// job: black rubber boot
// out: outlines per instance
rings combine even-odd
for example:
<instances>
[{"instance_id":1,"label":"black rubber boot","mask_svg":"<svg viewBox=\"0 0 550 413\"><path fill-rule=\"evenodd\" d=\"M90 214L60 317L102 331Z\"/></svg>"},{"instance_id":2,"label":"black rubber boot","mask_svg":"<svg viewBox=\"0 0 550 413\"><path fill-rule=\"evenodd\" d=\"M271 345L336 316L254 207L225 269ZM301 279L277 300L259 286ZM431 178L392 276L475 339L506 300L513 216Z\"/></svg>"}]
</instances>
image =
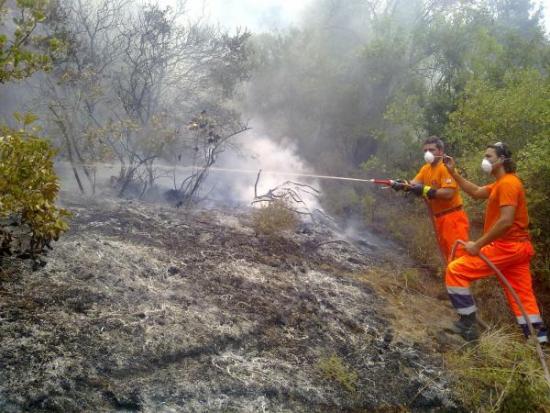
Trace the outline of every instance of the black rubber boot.
<instances>
[{"instance_id":1,"label":"black rubber boot","mask_svg":"<svg viewBox=\"0 0 550 413\"><path fill-rule=\"evenodd\" d=\"M453 331L460 335L467 341L474 341L479 338L479 334L477 326L476 314L475 312L467 315L460 315L460 319L454 322Z\"/></svg>"}]
</instances>

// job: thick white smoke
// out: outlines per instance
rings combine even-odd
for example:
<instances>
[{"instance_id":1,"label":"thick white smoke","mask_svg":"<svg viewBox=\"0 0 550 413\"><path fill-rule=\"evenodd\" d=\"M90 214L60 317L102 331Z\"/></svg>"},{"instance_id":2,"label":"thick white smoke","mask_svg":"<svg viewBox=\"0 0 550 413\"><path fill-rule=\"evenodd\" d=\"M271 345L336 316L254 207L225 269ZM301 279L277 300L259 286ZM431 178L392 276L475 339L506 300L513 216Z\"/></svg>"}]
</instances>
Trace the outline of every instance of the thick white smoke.
<instances>
[{"instance_id":1,"label":"thick white smoke","mask_svg":"<svg viewBox=\"0 0 550 413\"><path fill-rule=\"evenodd\" d=\"M309 185L319 189L316 179L296 176L293 174L314 174L313 170L298 156L295 144L289 139L282 139L279 144L262 132L252 129L239 136L235 141L240 149L237 153L224 153L219 159L216 166L223 169L233 169L233 172L212 170L206 185L222 186L223 190L219 191L213 190L212 195L216 194L228 201L233 201L250 204L254 197L254 188L258 171L262 171L257 187L257 195L261 195L278 186L288 181ZM319 208L317 198L300 191L300 195L310 209Z\"/></svg>"}]
</instances>

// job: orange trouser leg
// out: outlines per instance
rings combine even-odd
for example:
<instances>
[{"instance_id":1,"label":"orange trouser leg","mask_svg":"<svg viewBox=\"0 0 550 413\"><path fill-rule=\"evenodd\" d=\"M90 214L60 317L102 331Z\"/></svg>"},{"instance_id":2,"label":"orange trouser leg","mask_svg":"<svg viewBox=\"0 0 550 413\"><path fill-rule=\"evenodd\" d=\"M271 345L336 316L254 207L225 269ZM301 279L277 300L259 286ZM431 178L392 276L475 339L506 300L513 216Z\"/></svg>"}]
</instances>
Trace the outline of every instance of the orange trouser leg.
<instances>
[{"instance_id":1,"label":"orange trouser leg","mask_svg":"<svg viewBox=\"0 0 550 413\"><path fill-rule=\"evenodd\" d=\"M435 219L437 233L436 235L441 249L447 261L450 261L452 248L457 240L469 241L469 222L465 211L459 210L442 216ZM455 254L455 259L465 254L465 251L462 245L458 245Z\"/></svg>"},{"instance_id":2,"label":"orange trouser leg","mask_svg":"<svg viewBox=\"0 0 550 413\"><path fill-rule=\"evenodd\" d=\"M506 269L505 276L508 281L520 299L525 310L529 316L540 313L532 287L532 282L528 259L525 262L518 264ZM522 313L518 305L509 291L505 286L503 286L507 299L512 310L517 319L519 324L526 324ZM530 321L543 321L538 319Z\"/></svg>"},{"instance_id":3,"label":"orange trouser leg","mask_svg":"<svg viewBox=\"0 0 550 413\"><path fill-rule=\"evenodd\" d=\"M497 241L482 248L481 252L492 262L497 266L517 294L530 320L538 331L539 341L546 341L546 330L542 324L540 313L532 287L532 282L529 264L533 254L533 249L530 242L507 242ZM451 302L459 314L471 314L477 310L469 287L472 281L493 275L493 272L483 260L477 256L464 255L448 264L445 281ZM517 304L508 290L504 287L509 304L524 332L528 335L526 322Z\"/></svg>"}]
</instances>

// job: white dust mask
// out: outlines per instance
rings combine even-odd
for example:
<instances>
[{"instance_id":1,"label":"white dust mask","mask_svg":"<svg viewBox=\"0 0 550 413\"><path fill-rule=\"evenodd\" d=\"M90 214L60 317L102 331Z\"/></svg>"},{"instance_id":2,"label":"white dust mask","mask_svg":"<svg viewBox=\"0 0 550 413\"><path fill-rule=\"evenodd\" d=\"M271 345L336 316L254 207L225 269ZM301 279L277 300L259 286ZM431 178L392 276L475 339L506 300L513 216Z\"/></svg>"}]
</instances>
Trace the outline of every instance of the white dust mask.
<instances>
[{"instance_id":1,"label":"white dust mask","mask_svg":"<svg viewBox=\"0 0 550 413\"><path fill-rule=\"evenodd\" d=\"M424 159L428 164L432 164L434 162L435 158L435 157L432 152L428 151L427 150L424 154Z\"/></svg>"},{"instance_id":2,"label":"white dust mask","mask_svg":"<svg viewBox=\"0 0 550 413\"><path fill-rule=\"evenodd\" d=\"M481 163L481 167L484 172L488 174L492 173L493 165L488 159L484 158Z\"/></svg>"}]
</instances>

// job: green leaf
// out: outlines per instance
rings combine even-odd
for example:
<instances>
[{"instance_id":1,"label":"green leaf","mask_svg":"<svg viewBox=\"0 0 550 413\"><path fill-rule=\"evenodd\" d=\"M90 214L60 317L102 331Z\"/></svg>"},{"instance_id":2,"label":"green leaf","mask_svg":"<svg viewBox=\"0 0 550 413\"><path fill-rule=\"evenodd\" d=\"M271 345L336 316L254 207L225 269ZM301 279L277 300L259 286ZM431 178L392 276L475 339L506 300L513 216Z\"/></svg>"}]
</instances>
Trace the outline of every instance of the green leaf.
<instances>
[{"instance_id":1,"label":"green leaf","mask_svg":"<svg viewBox=\"0 0 550 413\"><path fill-rule=\"evenodd\" d=\"M28 112L24 114L23 123L26 127L27 126L33 123L40 118L36 115L30 112Z\"/></svg>"}]
</instances>

